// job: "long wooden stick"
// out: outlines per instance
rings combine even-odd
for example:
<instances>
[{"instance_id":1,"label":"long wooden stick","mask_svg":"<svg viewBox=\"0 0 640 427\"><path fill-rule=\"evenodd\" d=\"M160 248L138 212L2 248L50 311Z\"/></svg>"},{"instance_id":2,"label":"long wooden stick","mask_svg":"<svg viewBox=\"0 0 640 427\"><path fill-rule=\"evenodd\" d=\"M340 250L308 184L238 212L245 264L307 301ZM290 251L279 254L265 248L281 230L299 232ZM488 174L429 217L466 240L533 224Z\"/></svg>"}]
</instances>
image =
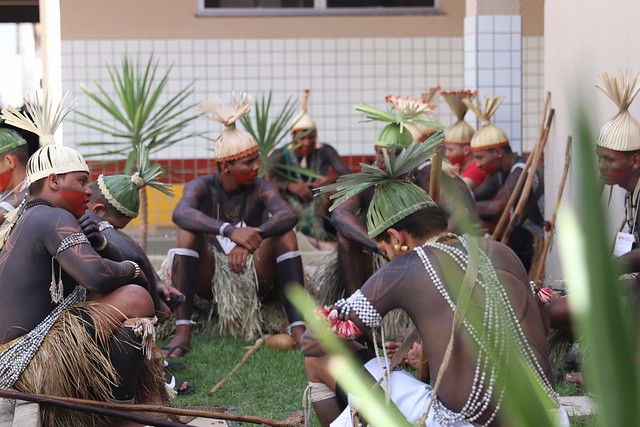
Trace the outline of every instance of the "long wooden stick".
<instances>
[{"instance_id":1,"label":"long wooden stick","mask_svg":"<svg viewBox=\"0 0 640 427\"><path fill-rule=\"evenodd\" d=\"M277 427L293 427L295 423L256 416L243 415L209 411L154 405L132 404L123 404L64 397L53 397L10 390L4 390L0 389L0 398L17 399L60 406L72 409L91 412L91 409L104 409L117 410L118 415L112 415L120 418L124 418L124 412L128 416L133 415L129 412L148 412L161 413L173 415L199 417L212 419L216 419L267 425ZM146 417L142 424L161 426L181 426L185 424L179 424L164 420L158 420L150 417Z\"/></svg>"},{"instance_id":2,"label":"long wooden stick","mask_svg":"<svg viewBox=\"0 0 640 427\"><path fill-rule=\"evenodd\" d=\"M252 347L248 349L248 350L237 365L221 380L208 392L209 396L215 394L234 373L247 362L248 358L256 351L265 343L265 338L259 338Z\"/></svg>"},{"instance_id":3,"label":"long wooden stick","mask_svg":"<svg viewBox=\"0 0 640 427\"><path fill-rule=\"evenodd\" d=\"M506 244L512 231L520 224L525 208L529 202L529 198L534 182L538 166L542 157L550 131L551 123L553 119L555 111L551 109L545 130L539 147L535 153L527 174L527 178L524 185L514 212L510 219L509 224L501 240L501 242ZM521 174L525 174L524 170Z\"/></svg>"},{"instance_id":4,"label":"long wooden stick","mask_svg":"<svg viewBox=\"0 0 640 427\"><path fill-rule=\"evenodd\" d=\"M430 174L429 195L435 203L439 203L440 190L440 186L442 166L443 158L443 151L444 147L442 144L437 147L436 151L436 155L433 157Z\"/></svg>"},{"instance_id":5,"label":"long wooden stick","mask_svg":"<svg viewBox=\"0 0 640 427\"><path fill-rule=\"evenodd\" d=\"M565 159L564 168L554 206L554 210L545 233L545 239L540 260L538 260L537 267L533 276L533 280L536 285L540 285L544 272L547 257L555 231L555 224L557 215L562 198L565 185L571 161L571 152L572 138L570 135L567 139L565 154Z\"/></svg>"},{"instance_id":6,"label":"long wooden stick","mask_svg":"<svg viewBox=\"0 0 640 427\"><path fill-rule=\"evenodd\" d=\"M527 174L535 153L539 149L545 130L551 94L550 92L547 92L545 98L543 109L542 120L538 136L535 144L526 162L523 170L517 181L513 191L509 198L493 232L493 240L501 241L508 225L509 215L512 207L514 206L524 184Z\"/></svg>"}]
</instances>

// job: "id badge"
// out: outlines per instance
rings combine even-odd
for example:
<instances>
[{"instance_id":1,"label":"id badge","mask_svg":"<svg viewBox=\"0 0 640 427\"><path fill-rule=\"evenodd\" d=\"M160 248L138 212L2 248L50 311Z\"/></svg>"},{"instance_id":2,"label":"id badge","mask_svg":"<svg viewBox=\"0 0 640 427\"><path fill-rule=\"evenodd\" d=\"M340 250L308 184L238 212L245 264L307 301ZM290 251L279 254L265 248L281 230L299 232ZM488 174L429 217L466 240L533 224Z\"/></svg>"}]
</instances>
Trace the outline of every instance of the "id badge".
<instances>
[{"instance_id":1,"label":"id badge","mask_svg":"<svg viewBox=\"0 0 640 427\"><path fill-rule=\"evenodd\" d=\"M613 254L614 257L618 257L623 255L631 251L634 241L634 236L631 234L622 232L618 232L616 238Z\"/></svg>"}]
</instances>

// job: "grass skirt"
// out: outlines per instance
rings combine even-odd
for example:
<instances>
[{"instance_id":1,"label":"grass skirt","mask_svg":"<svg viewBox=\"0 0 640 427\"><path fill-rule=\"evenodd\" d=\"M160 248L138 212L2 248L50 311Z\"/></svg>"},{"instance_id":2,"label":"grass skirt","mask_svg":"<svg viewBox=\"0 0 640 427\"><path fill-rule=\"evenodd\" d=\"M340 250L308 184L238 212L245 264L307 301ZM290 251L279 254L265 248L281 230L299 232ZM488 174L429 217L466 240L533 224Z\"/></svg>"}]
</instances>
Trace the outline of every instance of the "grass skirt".
<instances>
[{"instance_id":1,"label":"grass skirt","mask_svg":"<svg viewBox=\"0 0 640 427\"><path fill-rule=\"evenodd\" d=\"M77 314L83 312L89 315L96 326L95 331L106 331L118 324L116 320L108 318L100 308L100 303L84 302L75 305L61 316L44 339L42 345L18 380L14 385L14 390L57 397L69 397L102 401L112 399L111 387L119 382L119 376L113 367L109 358L109 345L110 335L97 333L95 337L90 334L84 320ZM145 357L141 369L135 403L162 404L169 404L168 396L164 385L162 355L155 346L153 352ZM43 426L98 426L107 424L104 417L49 405L40 404Z\"/></svg>"}]
</instances>

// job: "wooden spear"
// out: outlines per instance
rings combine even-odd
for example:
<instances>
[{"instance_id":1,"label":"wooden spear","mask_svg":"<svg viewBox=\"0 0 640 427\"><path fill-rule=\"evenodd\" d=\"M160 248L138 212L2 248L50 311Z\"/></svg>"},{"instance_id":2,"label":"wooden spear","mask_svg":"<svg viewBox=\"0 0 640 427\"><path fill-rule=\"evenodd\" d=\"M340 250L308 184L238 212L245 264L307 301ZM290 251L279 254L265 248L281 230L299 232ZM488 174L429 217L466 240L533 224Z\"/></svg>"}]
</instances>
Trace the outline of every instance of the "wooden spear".
<instances>
[{"instance_id":1,"label":"wooden spear","mask_svg":"<svg viewBox=\"0 0 640 427\"><path fill-rule=\"evenodd\" d=\"M538 166L542 157L550 131L550 127L555 113L554 109L551 109L545 130L544 130L542 139L540 142L540 146L535 153L527 174L527 178L523 187L522 192L519 196L518 203L510 219L509 224L501 240L501 242L506 244L512 231L520 224L532 190ZM522 174L525 174L524 169Z\"/></svg>"},{"instance_id":2,"label":"wooden spear","mask_svg":"<svg viewBox=\"0 0 640 427\"><path fill-rule=\"evenodd\" d=\"M561 179L559 188L555 202L554 209L545 234L545 240L540 259L538 261L533 277L534 283L539 286L541 283L544 272L547 254L548 254L555 231L555 224L557 215L561 201L571 161L571 153L572 138L570 135L567 139L565 154L565 160L563 172Z\"/></svg>"},{"instance_id":3,"label":"wooden spear","mask_svg":"<svg viewBox=\"0 0 640 427\"><path fill-rule=\"evenodd\" d=\"M237 365L221 380L208 392L209 396L215 394L234 373L247 362L248 358L256 351L265 343L265 338L259 338L252 347L250 347Z\"/></svg>"},{"instance_id":4,"label":"wooden spear","mask_svg":"<svg viewBox=\"0 0 640 427\"><path fill-rule=\"evenodd\" d=\"M544 134L551 94L549 91L546 95L543 108L542 122L540 128L539 134L533 149L526 162L522 172L517 181L513 191L509 198L505 207L493 232L493 240L501 241L508 225L509 215L512 207L515 205L517 198L521 191L523 186L535 152L539 149Z\"/></svg>"},{"instance_id":5,"label":"wooden spear","mask_svg":"<svg viewBox=\"0 0 640 427\"><path fill-rule=\"evenodd\" d=\"M105 415L127 419L148 425L161 426L182 426L183 424L146 417L142 420L140 415L130 414L130 412L146 412L163 413L173 415L198 417L251 423L279 427L293 427L296 423L254 416L180 408L156 405L130 404L125 404L87 400L83 399L63 397L53 397L11 390L0 390L0 398L16 399L59 406L74 410L100 413ZM107 410L116 411L112 414L103 412ZM127 417L136 416L138 421Z\"/></svg>"}]
</instances>

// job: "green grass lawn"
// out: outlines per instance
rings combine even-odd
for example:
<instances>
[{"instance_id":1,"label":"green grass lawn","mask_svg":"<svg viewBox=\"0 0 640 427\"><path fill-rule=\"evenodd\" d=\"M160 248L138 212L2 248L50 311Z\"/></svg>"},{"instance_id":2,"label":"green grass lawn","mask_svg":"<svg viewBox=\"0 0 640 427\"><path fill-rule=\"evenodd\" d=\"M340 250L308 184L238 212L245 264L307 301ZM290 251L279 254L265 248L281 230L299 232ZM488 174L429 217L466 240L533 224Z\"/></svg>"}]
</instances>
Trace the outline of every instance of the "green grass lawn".
<instances>
[{"instance_id":1,"label":"green grass lawn","mask_svg":"<svg viewBox=\"0 0 640 427\"><path fill-rule=\"evenodd\" d=\"M208 391L232 370L253 343L245 343L233 338L208 335L195 335L192 340L192 350L179 360L185 363L186 370L176 373L178 377L187 380L196 387L196 392L191 395L177 397L172 404L177 407L211 405L221 405L227 407L234 414L251 415L283 420L296 411L302 411L302 396L307 383L303 362L303 356L299 350L280 352L264 346L248 358L248 362L234 374L215 395L209 396ZM559 382L558 387L559 394L565 396L582 394L574 385L566 382ZM598 425L593 417L571 419L571 427L592 427ZM319 426L313 414L312 426Z\"/></svg>"}]
</instances>

